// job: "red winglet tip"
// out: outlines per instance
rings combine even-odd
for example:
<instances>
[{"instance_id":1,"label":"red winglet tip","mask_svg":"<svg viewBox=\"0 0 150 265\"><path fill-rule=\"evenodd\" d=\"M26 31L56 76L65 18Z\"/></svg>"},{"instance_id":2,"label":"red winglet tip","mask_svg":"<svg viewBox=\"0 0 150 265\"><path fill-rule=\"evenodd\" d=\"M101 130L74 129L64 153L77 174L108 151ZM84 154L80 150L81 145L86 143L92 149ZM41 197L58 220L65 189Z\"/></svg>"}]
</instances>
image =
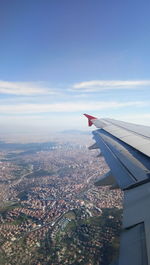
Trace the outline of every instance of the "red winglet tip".
<instances>
[{"instance_id":1,"label":"red winglet tip","mask_svg":"<svg viewBox=\"0 0 150 265\"><path fill-rule=\"evenodd\" d=\"M97 118L87 114L84 114L84 117L85 115L88 119L88 125L91 126L93 125L91 124L93 124L91 120L96 119L97 119Z\"/></svg>"},{"instance_id":2,"label":"red winglet tip","mask_svg":"<svg viewBox=\"0 0 150 265\"><path fill-rule=\"evenodd\" d=\"M98 119L96 117L86 114L83 115L85 116L89 119L91 120L92 119Z\"/></svg>"}]
</instances>

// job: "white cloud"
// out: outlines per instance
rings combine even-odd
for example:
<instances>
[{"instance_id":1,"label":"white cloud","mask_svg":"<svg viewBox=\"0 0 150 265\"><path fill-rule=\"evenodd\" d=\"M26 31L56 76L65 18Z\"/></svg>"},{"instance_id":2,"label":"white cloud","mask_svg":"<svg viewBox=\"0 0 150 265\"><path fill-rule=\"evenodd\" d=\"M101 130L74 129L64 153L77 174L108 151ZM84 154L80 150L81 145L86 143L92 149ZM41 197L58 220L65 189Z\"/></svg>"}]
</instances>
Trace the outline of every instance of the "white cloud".
<instances>
[{"instance_id":1,"label":"white cloud","mask_svg":"<svg viewBox=\"0 0 150 265\"><path fill-rule=\"evenodd\" d=\"M124 89L129 89L138 88L142 87L141 88L146 86L150 86L150 80L132 80L128 81L114 80L91 80L93 81L88 81L77 83L73 85L73 90L79 91L90 92L97 92L107 90Z\"/></svg>"},{"instance_id":2,"label":"white cloud","mask_svg":"<svg viewBox=\"0 0 150 265\"><path fill-rule=\"evenodd\" d=\"M64 102L60 103L44 104L24 104L4 105L0 105L0 113L3 114L25 114L46 113L51 113L58 112L56 113L68 112L66 113L75 112L97 111L99 110L110 109L126 107L135 107L146 106L150 104L150 102L139 101L123 102L107 101L83 102L79 101L81 102Z\"/></svg>"},{"instance_id":3,"label":"white cloud","mask_svg":"<svg viewBox=\"0 0 150 265\"><path fill-rule=\"evenodd\" d=\"M71 90L70 89L66 90L64 90L56 88L50 88L48 84L48 86L43 82L16 82L4 81L0 80L0 94L7 94L23 96L42 95L50 95L61 94L67 95L66 92ZM137 80L131 81L111 80L91 80L93 81L88 81L77 83L73 85L72 86L71 91L82 92L98 92L108 90L114 90L118 89L120 90L127 89L140 88L150 86L150 80Z\"/></svg>"},{"instance_id":4,"label":"white cloud","mask_svg":"<svg viewBox=\"0 0 150 265\"><path fill-rule=\"evenodd\" d=\"M50 89L46 87L43 87L41 83L27 82L9 82L0 80L0 94L5 94L20 95L24 96L25 95L29 96L33 95L50 94L56 94L56 91L54 89Z\"/></svg>"}]
</instances>

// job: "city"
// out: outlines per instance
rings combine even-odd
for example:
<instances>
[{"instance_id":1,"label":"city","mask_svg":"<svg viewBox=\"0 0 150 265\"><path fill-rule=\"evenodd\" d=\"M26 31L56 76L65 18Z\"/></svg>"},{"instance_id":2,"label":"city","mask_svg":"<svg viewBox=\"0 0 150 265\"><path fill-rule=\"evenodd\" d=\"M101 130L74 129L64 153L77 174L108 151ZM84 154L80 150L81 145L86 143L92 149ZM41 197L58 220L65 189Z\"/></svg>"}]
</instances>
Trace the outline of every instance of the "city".
<instances>
[{"instance_id":1,"label":"city","mask_svg":"<svg viewBox=\"0 0 150 265\"><path fill-rule=\"evenodd\" d=\"M17 144L3 143L1 147L0 158L0 169L1 173L0 180L0 196L1 200L0 211L0 236L1 240L0 255L1 264L54 264L84 264L88 265L105 264L113 258L118 249L121 225L122 205L122 194L120 190L110 190L109 187L98 187L94 186L95 180L108 171L108 167L105 162L102 156L97 159L98 151L88 151L88 145L91 136L83 135L79 137L75 136L69 140L60 140L55 142L26 144L19 145Z\"/></svg>"}]
</instances>

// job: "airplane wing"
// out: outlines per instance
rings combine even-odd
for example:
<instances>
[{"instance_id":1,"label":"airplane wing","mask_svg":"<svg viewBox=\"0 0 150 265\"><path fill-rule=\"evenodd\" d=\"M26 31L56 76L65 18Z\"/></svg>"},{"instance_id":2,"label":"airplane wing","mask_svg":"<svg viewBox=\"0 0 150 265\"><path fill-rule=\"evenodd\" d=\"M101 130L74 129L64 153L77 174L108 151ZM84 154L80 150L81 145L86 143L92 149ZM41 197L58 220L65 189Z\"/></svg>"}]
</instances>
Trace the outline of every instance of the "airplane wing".
<instances>
[{"instance_id":1,"label":"airplane wing","mask_svg":"<svg viewBox=\"0 0 150 265\"><path fill-rule=\"evenodd\" d=\"M95 184L98 185L110 185L114 188L120 187L119 188L124 191L123 231L121 237L120 252L118 265L150 265L150 127L146 126L137 125L111 119L98 119L90 115L84 114L88 119L89 126L95 125L98 129L92 132L95 143L88 149L94 149L99 148L110 168L110 172L101 177Z\"/></svg>"}]
</instances>

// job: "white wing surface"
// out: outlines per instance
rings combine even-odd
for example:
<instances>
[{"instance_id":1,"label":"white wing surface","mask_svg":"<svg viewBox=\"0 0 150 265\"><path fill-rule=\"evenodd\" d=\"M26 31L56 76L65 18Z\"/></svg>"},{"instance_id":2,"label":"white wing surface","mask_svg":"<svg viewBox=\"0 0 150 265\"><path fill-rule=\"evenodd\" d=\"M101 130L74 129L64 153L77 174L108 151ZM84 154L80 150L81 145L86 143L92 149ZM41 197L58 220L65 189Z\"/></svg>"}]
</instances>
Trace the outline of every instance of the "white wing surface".
<instances>
[{"instance_id":1,"label":"white wing surface","mask_svg":"<svg viewBox=\"0 0 150 265\"><path fill-rule=\"evenodd\" d=\"M120 187L124 192L124 202L123 225L123 230L121 238L120 255L118 263L120 265L150 265L150 127L138 125L110 119L98 119L90 115L84 114L88 119L89 126L95 125L98 129L92 132L95 143L90 149L95 148L99 148L110 168L110 172L99 179L96 183L96 185L111 185L111 187Z\"/></svg>"}]
</instances>

